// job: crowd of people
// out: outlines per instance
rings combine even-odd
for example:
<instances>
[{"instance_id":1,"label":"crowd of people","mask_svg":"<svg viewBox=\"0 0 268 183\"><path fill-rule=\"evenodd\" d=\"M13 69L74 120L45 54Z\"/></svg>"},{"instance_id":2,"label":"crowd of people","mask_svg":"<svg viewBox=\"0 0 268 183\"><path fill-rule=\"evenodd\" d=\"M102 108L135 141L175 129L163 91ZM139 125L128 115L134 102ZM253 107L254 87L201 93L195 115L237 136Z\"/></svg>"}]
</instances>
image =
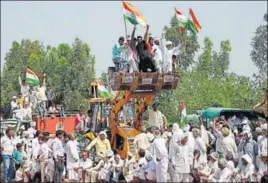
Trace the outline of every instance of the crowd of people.
<instances>
[{"instance_id":1,"label":"crowd of people","mask_svg":"<svg viewBox=\"0 0 268 183\"><path fill-rule=\"evenodd\" d=\"M38 179L42 182L61 182L65 181L90 182L118 182L122 181L129 182L263 182L267 181L268 173L267 164L268 166L267 141L268 135L267 122L263 121L256 123L257 127L252 129L249 124L249 120L245 117L239 116L235 118L234 116L227 119L223 116L213 119L206 128L202 119L200 117L200 124L196 125L189 123L182 128L176 123L166 126L164 117L157 107L155 103L152 109L148 107L149 117L147 127L141 126L141 133L136 136L134 140L134 152L128 152L127 157L123 159L111 149L111 145L108 137L105 131L99 132L94 140L89 141L85 138L81 138L75 133L65 134L64 131L58 130L55 135L41 132L34 129L34 122L29 129L21 128L18 136L14 138L14 131L10 128L7 129L5 135L1 134L1 150L3 165L3 178L5 182L12 181L30 182Z\"/></svg>"},{"instance_id":2,"label":"crowd of people","mask_svg":"<svg viewBox=\"0 0 268 183\"><path fill-rule=\"evenodd\" d=\"M131 36L128 36L126 43L124 37L120 37L118 41L113 48L113 61L115 65L115 71L118 72L155 72L162 73L160 72L169 73L177 71L178 65L178 59L180 54L184 53L185 45L181 45L175 46L172 42L165 39L165 33L163 33L161 38L153 37L149 36L149 25L147 25L146 31L144 37L140 36L135 37L136 25L134 28Z\"/></svg>"},{"instance_id":3,"label":"crowd of people","mask_svg":"<svg viewBox=\"0 0 268 183\"><path fill-rule=\"evenodd\" d=\"M23 80L22 80L20 75L19 77L20 91L17 96L13 96L10 104L11 106L11 112L12 118L16 118L22 120L27 120L32 119L32 114L36 112L38 115L44 118L49 114L53 115L54 114L59 113L64 110L59 106L52 102L55 97L55 94L52 89L50 85L46 86L46 80L45 75L44 73L43 83L38 86L31 86Z\"/></svg>"}]
</instances>

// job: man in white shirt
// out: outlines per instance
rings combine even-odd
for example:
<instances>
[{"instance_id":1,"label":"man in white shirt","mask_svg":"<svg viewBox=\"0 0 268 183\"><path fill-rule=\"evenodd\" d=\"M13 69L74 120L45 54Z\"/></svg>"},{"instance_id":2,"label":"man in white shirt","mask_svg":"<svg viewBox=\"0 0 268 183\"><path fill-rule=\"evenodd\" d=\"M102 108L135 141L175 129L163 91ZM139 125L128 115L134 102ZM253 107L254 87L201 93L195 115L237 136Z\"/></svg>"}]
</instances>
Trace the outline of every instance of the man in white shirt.
<instances>
[{"instance_id":1,"label":"man in white shirt","mask_svg":"<svg viewBox=\"0 0 268 183\"><path fill-rule=\"evenodd\" d=\"M11 111L12 111L19 108L18 102L17 101L17 97L15 96L12 97L11 106Z\"/></svg>"},{"instance_id":2,"label":"man in white shirt","mask_svg":"<svg viewBox=\"0 0 268 183\"><path fill-rule=\"evenodd\" d=\"M88 158L88 153L85 151L83 151L81 155L83 157L79 160L78 165L78 181L84 180L85 179L85 175L84 175L87 169L90 169L93 165L93 164L92 160Z\"/></svg>"},{"instance_id":3,"label":"man in white shirt","mask_svg":"<svg viewBox=\"0 0 268 183\"><path fill-rule=\"evenodd\" d=\"M28 105L28 103L24 103L24 106L21 110L22 115L22 119L27 120L31 120L32 118L32 110Z\"/></svg>"},{"instance_id":4,"label":"man in white shirt","mask_svg":"<svg viewBox=\"0 0 268 183\"><path fill-rule=\"evenodd\" d=\"M38 136L39 148L37 159L37 162L40 163L41 171L41 182L45 182L45 172L48 161L49 158L52 158L50 157L49 156L49 152L51 151L47 145L44 141L45 141L45 138L42 136L40 136L39 138Z\"/></svg>"},{"instance_id":5,"label":"man in white shirt","mask_svg":"<svg viewBox=\"0 0 268 183\"><path fill-rule=\"evenodd\" d=\"M268 127L267 123L266 123L262 125L262 129L263 137L260 137L262 138L258 141L258 145L259 153L257 154L261 154L262 152L266 152L268 151L268 147L267 143L268 139L268 132L267 125Z\"/></svg>"},{"instance_id":6,"label":"man in white shirt","mask_svg":"<svg viewBox=\"0 0 268 183\"><path fill-rule=\"evenodd\" d=\"M75 180L77 179L77 175L75 171L74 170L78 165L79 155L76 142L75 143L75 138L74 134L70 134L69 136L68 134L69 140L66 145L66 151L67 159L66 159L68 178L71 180Z\"/></svg>"},{"instance_id":7,"label":"man in white shirt","mask_svg":"<svg viewBox=\"0 0 268 183\"><path fill-rule=\"evenodd\" d=\"M230 182L231 180L232 171L227 167L227 163L225 159L220 159L218 163L219 168L218 168L214 174L212 181L215 182L221 183L222 182Z\"/></svg>"},{"instance_id":8,"label":"man in white shirt","mask_svg":"<svg viewBox=\"0 0 268 183\"><path fill-rule=\"evenodd\" d=\"M172 72L172 56L175 55L179 55L180 53L181 46L178 46L174 48L172 46L173 43L170 41L166 41L165 37L165 33L163 33L162 36L160 44L160 47L162 51L163 65L163 72L166 73Z\"/></svg>"},{"instance_id":9,"label":"man in white shirt","mask_svg":"<svg viewBox=\"0 0 268 183\"><path fill-rule=\"evenodd\" d=\"M14 130L10 129L7 129L6 132L6 136L1 137L1 146L0 148L2 156L3 161L4 175L4 181L6 182L10 181L13 177L12 177L14 173L13 165L12 156L14 152L14 147L12 141L12 137L13 137L15 133Z\"/></svg>"},{"instance_id":10,"label":"man in white shirt","mask_svg":"<svg viewBox=\"0 0 268 183\"><path fill-rule=\"evenodd\" d=\"M165 139L162 138L160 130L157 129L154 131L155 139L153 143L154 151L157 163L156 164L156 182L167 182L167 178L168 164L169 163L168 158L168 152L166 147L166 143Z\"/></svg>"},{"instance_id":11,"label":"man in white shirt","mask_svg":"<svg viewBox=\"0 0 268 183\"><path fill-rule=\"evenodd\" d=\"M29 97L28 99L29 95L29 89L30 89L29 85L25 83L25 80L21 80L21 76L19 76L19 84L21 88L21 92L23 96L25 101L28 103L29 101Z\"/></svg>"},{"instance_id":12,"label":"man in white shirt","mask_svg":"<svg viewBox=\"0 0 268 183\"><path fill-rule=\"evenodd\" d=\"M158 104L156 103L154 103L152 107L153 107L153 110L149 108L146 109L148 109L149 117L148 122L148 126L151 127L153 126L159 128L160 130L163 126L163 117L162 113L158 110Z\"/></svg>"},{"instance_id":13,"label":"man in white shirt","mask_svg":"<svg viewBox=\"0 0 268 183\"><path fill-rule=\"evenodd\" d=\"M136 150L136 153L138 153L139 149L143 149L146 153L148 153L150 146L150 144L148 140L147 136L145 132L146 132L146 130L144 126L142 126L141 129L141 133L136 136L135 137L134 142L134 146Z\"/></svg>"},{"instance_id":14,"label":"man in white shirt","mask_svg":"<svg viewBox=\"0 0 268 183\"><path fill-rule=\"evenodd\" d=\"M152 46L152 54L154 55L153 59L155 63L155 67L157 68L158 72L162 72L163 68L163 62L162 53L160 47L160 39L156 37L154 39L154 44Z\"/></svg>"},{"instance_id":15,"label":"man in white shirt","mask_svg":"<svg viewBox=\"0 0 268 183\"><path fill-rule=\"evenodd\" d=\"M55 166L55 171L54 182L61 182L61 178L63 173L64 165L64 156L65 148L64 150L62 139L63 141L63 136L64 132L61 130L57 130L56 133L56 137L54 142L52 146L53 151L53 155L55 162L56 168Z\"/></svg>"},{"instance_id":16,"label":"man in white shirt","mask_svg":"<svg viewBox=\"0 0 268 183\"><path fill-rule=\"evenodd\" d=\"M33 139L36 133L36 128L35 130L36 122L34 121L33 120L30 124L30 128L27 129L29 130L27 130L29 134L29 138Z\"/></svg>"}]
</instances>

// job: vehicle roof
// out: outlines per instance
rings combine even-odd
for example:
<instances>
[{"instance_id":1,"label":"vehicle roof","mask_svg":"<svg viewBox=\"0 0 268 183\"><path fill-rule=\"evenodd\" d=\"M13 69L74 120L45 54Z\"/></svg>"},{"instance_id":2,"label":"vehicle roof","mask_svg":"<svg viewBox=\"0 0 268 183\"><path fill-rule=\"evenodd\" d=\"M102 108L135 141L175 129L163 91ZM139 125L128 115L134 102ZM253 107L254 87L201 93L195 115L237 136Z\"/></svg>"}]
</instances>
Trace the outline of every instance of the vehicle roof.
<instances>
[{"instance_id":1,"label":"vehicle roof","mask_svg":"<svg viewBox=\"0 0 268 183\"><path fill-rule=\"evenodd\" d=\"M263 114L257 111L245 109L235 108L224 108L210 107L212 108L208 108L204 110L200 110L196 112L199 112L203 119L204 118L209 119L213 118L218 117L222 114L220 113L227 112L238 112L243 114L247 114L251 116L258 116L264 118L265 118Z\"/></svg>"}]
</instances>

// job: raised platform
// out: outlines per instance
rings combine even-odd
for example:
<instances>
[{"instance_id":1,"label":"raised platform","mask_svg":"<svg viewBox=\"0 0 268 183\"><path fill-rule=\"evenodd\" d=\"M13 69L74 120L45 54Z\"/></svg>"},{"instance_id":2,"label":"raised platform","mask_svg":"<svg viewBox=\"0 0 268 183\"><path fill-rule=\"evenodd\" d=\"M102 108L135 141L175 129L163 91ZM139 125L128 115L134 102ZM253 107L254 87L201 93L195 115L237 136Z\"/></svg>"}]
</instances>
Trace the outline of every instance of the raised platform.
<instances>
[{"instance_id":1,"label":"raised platform","mask_svg":"<svg viewBox=\"0 0 268 183\"><path fill-rule=\"evenodd\" d=\"M155 73L122 73L117 72L113 73L109 73L109 83L111 87L114 91L120 91L129 90L135 92L135 91L140 92L145 91L143 92L149 91L153 92L163 90L172 90L177 88L179 81L179 75L176 73L169 74Z\"/></svg>"}]
</instances>

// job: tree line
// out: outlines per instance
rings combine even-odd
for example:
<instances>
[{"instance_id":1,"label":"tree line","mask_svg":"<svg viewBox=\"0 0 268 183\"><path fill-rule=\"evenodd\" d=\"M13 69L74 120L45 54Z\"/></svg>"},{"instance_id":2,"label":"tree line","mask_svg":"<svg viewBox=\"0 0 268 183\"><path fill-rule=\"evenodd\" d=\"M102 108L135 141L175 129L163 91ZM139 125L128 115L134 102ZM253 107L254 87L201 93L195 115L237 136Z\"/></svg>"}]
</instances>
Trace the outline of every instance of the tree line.
<instances>
[{"instance_id":1,"label":"tree line","mask_svg":"<svg viewBox=\"0 0 268 183\"><path fill-rule=\"evenodd\" d=\"M160 109L165 115L170 122L176 122L179 118L181 101L185 100L188 114L193 113L197 110L213 106L227 107L250 108L262 97L263 92L262 88L267 88L267 14L264 15L264 24L259 26L256 30L255 35L252 39L252 50L250 55L253 62L259 70L258 74L254 74L252 78L247 77L228 72L230 63L230 55L232 48L229 40L223 40L220 44L220 52L214 51L213 43L209 37L204 38L204 47L201 48L196 37L179 32L179 26L175 16L171 18L170 25L164 27L166 34L166 38L176 44L180 43L182 44L186 37L186 49L185 53L179 57L181 66L180 73L181 77L179 87L174 91L165 91L159 93L157 97L160 104ZM72 45L63 43L55 47L49 45L45 46L42 42L24 39L20 42L14 41L10 50L6 53L4 67L1 73L1 108L6 108L9 106L11 97L17 94L19 90L18 76L22 74L27 66L34 71L40 74L41 81L43 73L47 74L48 83L53 89L57 95L55 102L59 103L63 101L68 110L76 110L82 106L87 107L89 94L89 83L96 78L95 71L95 57L91 52L90 46L76 37ZM101 78L106 82L107 78L106 73L102 73ZM202 53L195 59L197 52L202 49Z\"/></svg>"}]
</instances>

